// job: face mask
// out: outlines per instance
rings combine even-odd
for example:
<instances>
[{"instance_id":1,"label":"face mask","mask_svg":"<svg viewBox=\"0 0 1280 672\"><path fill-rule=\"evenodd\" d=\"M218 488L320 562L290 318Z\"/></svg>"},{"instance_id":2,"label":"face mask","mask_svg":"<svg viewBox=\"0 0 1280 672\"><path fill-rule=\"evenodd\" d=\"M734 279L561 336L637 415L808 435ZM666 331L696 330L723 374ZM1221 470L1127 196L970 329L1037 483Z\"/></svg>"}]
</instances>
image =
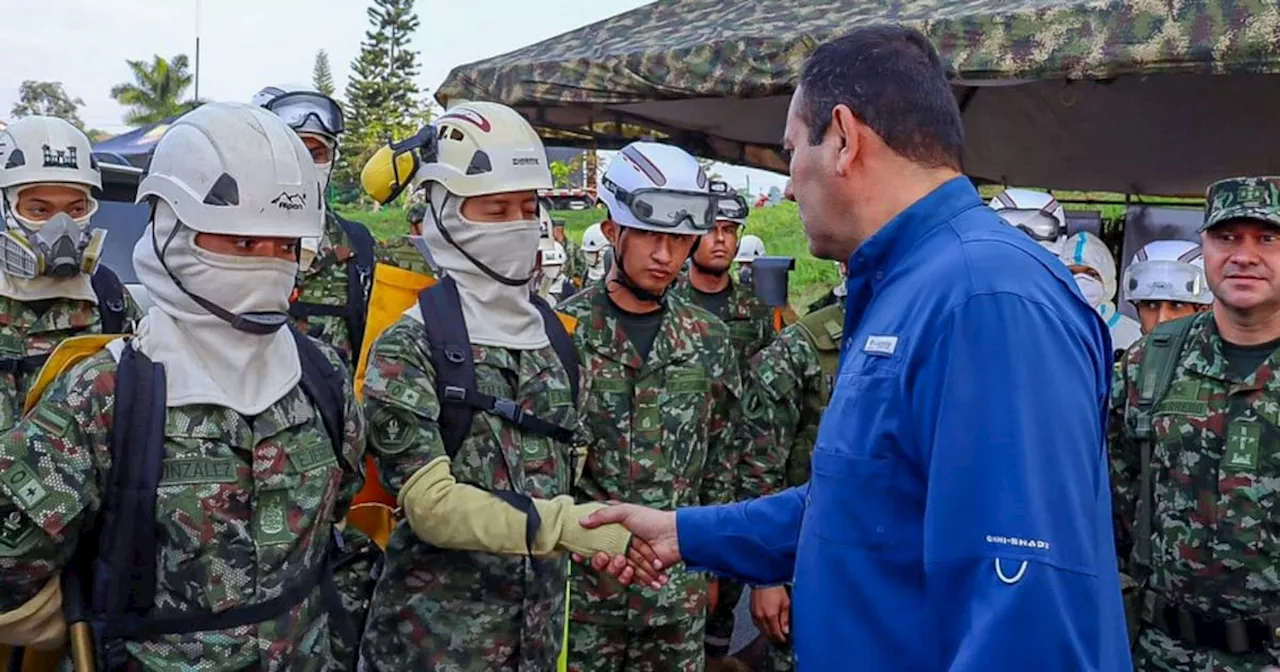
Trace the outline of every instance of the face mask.
<instances>
[{"instance_id":1,"label":"face mask","mask_svg":"<svg viewBox=\"0 0 1280 672\"><path fill-rule=\"evenodd\" d=\"M24 229L9 229L0 235L0 258L5 272L13 276L28 279L43 275L67 279L80 273L92 274L98 264L106 233L103 229L89 230L65 213L59 213L30 234Z\"/></svg>"},{"instance_id":2,"label":"face mask","mask_svg":"<svg viewBox=\"0 0 1280 672\"><path fill-rule=\"evenodd\" d=\"M513 287L526 285L532 278L536 264L539 236L539 221L533 219L502 223L481 223L466 219L460 212L462 199L439 189L439 194L434 193L430 207L437 208L439 213L439 227L426 223L434 231L424 231L424 238L443 238L439 245L428 243L433 250L440 250L435 256L446 272L465 275L482 273L494 281ZM530 254L516 254L517 250L531 250Z\"/></svg>"},{"instance_id":3,"label":"face mask","mask_svg":"<svg viewBox=\"0 0 1280 672\"><path fill-rule=\"evenodd\" d=\"M1090 305L1096 307L1102 304L1106 299L1102 282L1087 274L1082 273L1074 275L1075 282Z\"/></svg>"}]
</instances>

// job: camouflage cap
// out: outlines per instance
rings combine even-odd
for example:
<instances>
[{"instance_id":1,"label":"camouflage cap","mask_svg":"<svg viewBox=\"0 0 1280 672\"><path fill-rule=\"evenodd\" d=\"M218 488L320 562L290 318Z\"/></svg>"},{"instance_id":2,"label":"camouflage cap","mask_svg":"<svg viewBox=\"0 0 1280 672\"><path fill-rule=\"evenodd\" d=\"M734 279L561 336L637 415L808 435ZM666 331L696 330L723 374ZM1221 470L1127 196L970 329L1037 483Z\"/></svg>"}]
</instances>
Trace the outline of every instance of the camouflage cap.
<instances>
[{"instance_id":1,"label":"camouflage cap","mask_svg":"<svg viewBox=\"0 0 1280 672\"><path fill-rule=\"evenodd\" d=\"M1205 230L1225 221L1236 219L1248 219L1260 221L1280 227L1280 177L1240 177L1221 180L1210 185L1206 194L1205 220L1199 231Z\"/></svg>"}]
</instances>

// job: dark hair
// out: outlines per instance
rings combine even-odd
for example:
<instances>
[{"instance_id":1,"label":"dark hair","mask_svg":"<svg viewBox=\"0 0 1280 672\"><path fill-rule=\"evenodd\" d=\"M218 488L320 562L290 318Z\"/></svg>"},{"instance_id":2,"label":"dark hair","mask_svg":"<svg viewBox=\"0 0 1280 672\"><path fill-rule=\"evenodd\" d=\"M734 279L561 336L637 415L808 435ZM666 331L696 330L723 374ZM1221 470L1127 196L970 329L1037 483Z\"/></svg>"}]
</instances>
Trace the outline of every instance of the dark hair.
<instances>
[{"instance_id":1,"label":"dark hair","mask_svg":"<svg viewBox=\"0 0 1280 672\"><path fill-rule=\"evenodd\" d=\"M946 69L939 55L927 38L915 29L896 25L882 25L855 29L818 47L806 61L800 79L803 98L800 113L810 131L810 145L820 145L832 122L831 112L838 104L846 105L860 121L871 127L892 150L915 162L927 166L960 169L963 146L963 126L958 106L947 79Z\"/></svg>"}]
</instances>

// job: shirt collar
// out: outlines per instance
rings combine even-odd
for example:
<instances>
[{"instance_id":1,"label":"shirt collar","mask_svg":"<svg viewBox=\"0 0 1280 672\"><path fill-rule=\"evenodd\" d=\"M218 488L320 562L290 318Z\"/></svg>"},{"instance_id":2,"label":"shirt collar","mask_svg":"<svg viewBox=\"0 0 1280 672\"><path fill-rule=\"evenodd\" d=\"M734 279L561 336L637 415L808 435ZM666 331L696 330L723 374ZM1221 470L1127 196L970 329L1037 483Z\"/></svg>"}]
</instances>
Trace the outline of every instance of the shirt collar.
<instances>
[{"instance_id":1,"label":"shirt collar","mask_svg":"<svg viewBox=\"0 0 1280 672\"><path fill-rule=\"evenodd\" d=\"M915 248L914 243L933 229L950 221L959 213L970 208L983 205L982 199L967 177L959 176L944 183L897 215L869 239L860 245L850 258L848 265L850 282L857 276L869 277L899 262Z\"/></svg>"}]
</instances>

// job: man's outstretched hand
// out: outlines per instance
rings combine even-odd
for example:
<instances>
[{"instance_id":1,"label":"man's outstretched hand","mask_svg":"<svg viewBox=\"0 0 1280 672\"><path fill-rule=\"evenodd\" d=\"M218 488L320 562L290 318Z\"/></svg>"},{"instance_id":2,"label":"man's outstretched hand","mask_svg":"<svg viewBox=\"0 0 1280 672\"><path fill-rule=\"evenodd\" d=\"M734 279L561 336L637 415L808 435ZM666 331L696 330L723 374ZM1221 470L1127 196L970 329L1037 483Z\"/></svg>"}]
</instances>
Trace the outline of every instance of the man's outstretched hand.
<instances>
[{"instance_id":1,"label":"man's outstretched hand","mask_svg":"<svg viewBox=\"0 0 1280 672\"><path fill-rule=\"evenodd\" d=\"M661 511L633 504L618 504L599 510L580 520L582 527L591 528L618 522L632 532L633 538L627 556L611 557L604 553L596 554L591 563L596 570L611 574L626 586L637 578L654 589L659 589L668 581L665 572L659 576L654 575L676 564L681 561L676 526L676 513L668 511Z\"/></svg>"}]
</instances>

